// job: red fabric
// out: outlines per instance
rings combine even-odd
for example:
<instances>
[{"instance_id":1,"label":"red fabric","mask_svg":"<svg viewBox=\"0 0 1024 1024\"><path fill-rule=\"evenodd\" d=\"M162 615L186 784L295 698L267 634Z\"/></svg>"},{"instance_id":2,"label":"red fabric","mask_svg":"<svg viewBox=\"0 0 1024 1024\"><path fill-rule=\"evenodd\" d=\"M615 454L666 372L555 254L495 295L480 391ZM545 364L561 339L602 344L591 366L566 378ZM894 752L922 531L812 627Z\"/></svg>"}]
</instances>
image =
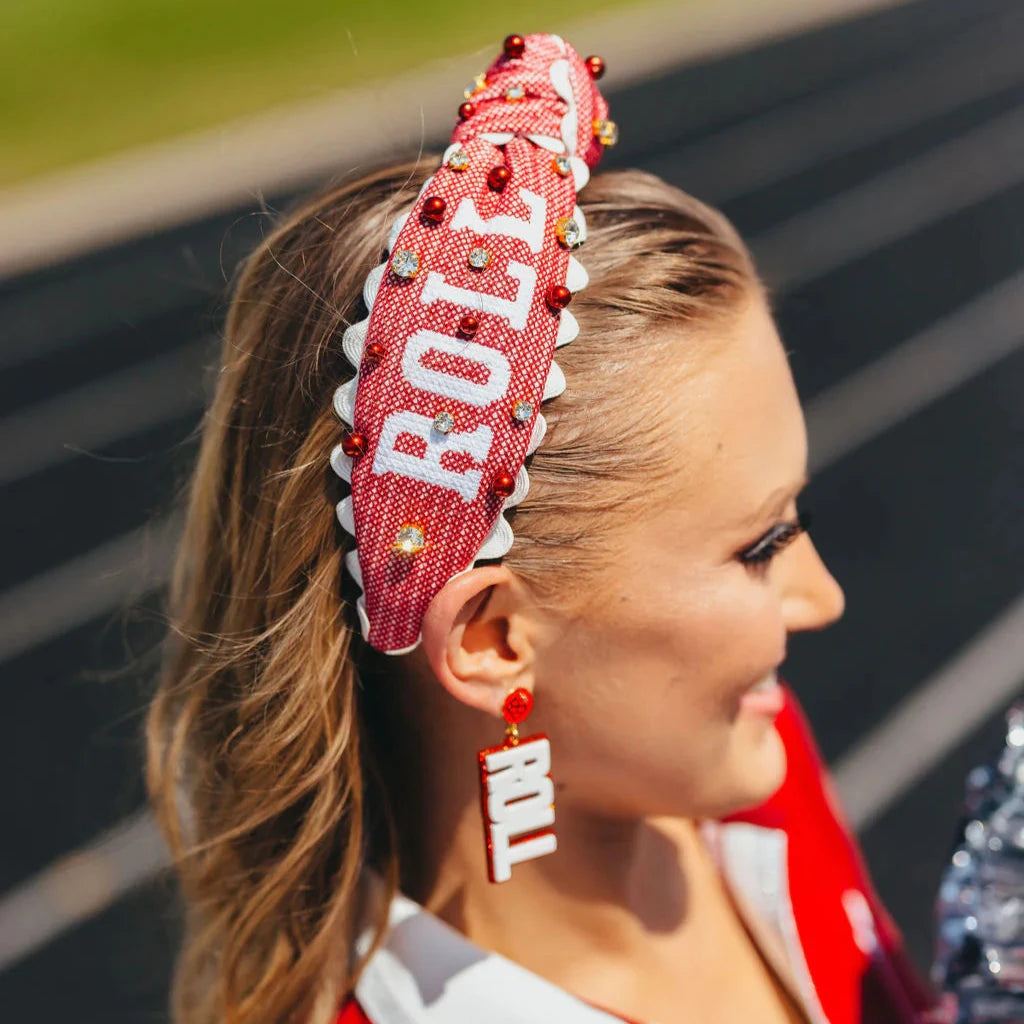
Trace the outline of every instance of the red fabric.
<instances>
[{"instance_id":1,"label":"red fabric","mask_svg":"<svg viewBox=\"0 0 1024 1024\"><path fill-rule=\"evenodd\" d=\"M905 954L901 934L876 893L855 837L846 821L811 729L794 693L786 685L786 706L775 721L787 753L786 780L773 797L756 809L724 818L785 830L787 834L789 892L801 944L817 994L830 1024L908 1024L932 1018L938 999ZM872 955L860 949L842 897L850 889L862 894L870 910L879 945Z\"/></svg>"},{"instance_id":2,"label":"red fabric","mask_svg":"<svg viewBox=\"0 0 1024 1024\"><path fill-rule=\"evenodd\" d=\"M373 1024L354 997L350 997L343 1005L337 1018L335 1024Z\"/></svg>"},{"instance_id":3,"label":"red fabric","mask_svg":"<svg viewBox=\"0 0 1024 1024\"><path fill-rule=\"evenodd\" d=\"M352 509L371 645L382 651L403 651L418 642L423 614L433 597L451 577L472 565L483 542L501 514L506 497L492 492L491 481L504 473L514 479L524 464L552 361L561 317L544 301L548 286L566 284L570 253L557 239L556 224L574 213L575 177L554 170L553 153L518 135L501 147L478 137L487 131L530 132L565 141L567 150L595 165L602 147L594 140L592 121L605 118L608 110L579 54L550 35L530 35L522 59L498 59L487 72L487 86L471 99L476 112L456 128L452 137L470 158L465 171L443 165L428 183L392 248L416 253L420 266L414 278L402 278L388 268L373 302L366 341L382 343L386 354L378 361L363 360L356 395L353 428L367 439L366 451L354 460L351 472ZM469 495L453 488L451 479L416 465L414 479L376 459L386 420L402 410L428 423L443 409L456 419L440 459L441 469L462 476ZM511 217L525 223L531 218L525 190L542 200L543 231L538 252L522 237L450 227L462 201L471 197L480 218ZM478 387L466 401L435 393L410 380L409 339L428 330L457 342L466 357L434 347L412 363ZM481 392L494 373L472 356L474 345L499 352L509 361L509 383L495 398ZM417 524L425 534L425 548L413 555L396 555L390 548L403 524ZM481 293L512 302L522 292L526 311L522 323L484 308ZM395 449L426 464L427 440L406 430L391 442ZM576 104L576 121L548 75L558 62L566 65ZM446 210L441 224L419 216L425 197L445 199ZM500 192L488 187L487 172L500 164L512 172L508 185ZM459 321L466 312L477 315L481 324L471 341L459 336ZM468 253L478 246L488 250L492 259L483 271L468 266ZM520 398L531 402L534 412L525 423L511 417L512 406ZM483 457L459 449L459 436L477 433ZM438 282L464 291L462 299L434 298ZM527 97L514 103L503 98L509 85L524 86Z\"/></svg>"}]
</instances>

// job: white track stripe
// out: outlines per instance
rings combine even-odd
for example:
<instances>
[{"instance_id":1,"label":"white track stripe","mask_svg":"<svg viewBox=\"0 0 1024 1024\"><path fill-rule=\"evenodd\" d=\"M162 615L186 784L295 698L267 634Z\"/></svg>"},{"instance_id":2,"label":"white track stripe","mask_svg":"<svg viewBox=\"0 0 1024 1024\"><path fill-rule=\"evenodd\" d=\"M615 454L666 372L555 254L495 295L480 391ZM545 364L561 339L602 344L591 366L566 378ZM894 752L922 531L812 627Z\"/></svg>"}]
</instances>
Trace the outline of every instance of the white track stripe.
<instances>
[{"instance_id":1,"label":"white track stripe","mask_svg":"<svg viewBox=\"0 0 1024 1024\"><path fill-rule=\"evenodd\" d=\"M1015 8L964 33L946 45L821 93L780 105L766 113L710 136L656 160L657 168L667 163L684 169L686 190L719 204L830 160L845 155L1024 80L1024 61L1020 60L1024 31L1024 11Z\"/></svg>"},{"instance_id":2,"label":"white track stripe","mask_svg":"<svg viewBox=\"0 0 1024 1024\"><path fill-rule=\"evenodd\" d=\"M880 725L868 734L833 766L835 781L852 825L863 831L900 798L969 733L1008 704L1024 686L1024 594L964 648L895 708Z\"/></svg>"},{"instance_id":3,"label":"white track stripe","mask_svg":"<svg viewBox=\"0 0 1024 1024\"><path fill-rule=\"evenodd\" d=\"M0 663L45 643L93 619L125 606L133 598L140 598L166 581L180 527L177 516L163 521L137 528L26 582L0 594Z\"/></svg>"},{"instance_id":4,"label":"white track stripe","mask_svg":"<svg viewBox=\"0 0 1024 1024\"><path fill-rule=\"evenodd\" d=\"M794 289L1024 180L1024 108L1017 108L904 164L805 211L756 238L753 248L767 279Z\"/></svg>"},{"instance_id":5,"label":"white track stripe","mask_svg":"<svg viewBox=\"0 0 1024 1024\"><path fill-rule=\"evenodd\" d=\"M852 450L860 447L959 387L1024 344L1024 270L981 294L943 319L890 350L875 361L812 398L805 406L812 469L835 463Z\"/></svg>"},{"instance_id":6,"label":"white track stripe","mask_svg":"<svg viewBox=\"0 0 1024 1024\"><path fill-rule=\"evenodd\" d=\"M0 420L0 486L58 464L81 453L86 453L202 408L203 396L201 366L212 350L212 339L203 337L154 358L29 407Z\"/></svg>"},{"instance_id":7,"label":"white track stripe","mask_svg":"<svg viewBox=\"0 0 1024 1024\"><path fill-rule=\"evenodd\" d=\"M147 810L125 819L87 845L56 861L38 874L24 882L0 899L0 970L4 969L76 925L102 911L130 889L151 879L167 865L169 859L165 845L153 818Z\"/></svg>"}]
</instances>

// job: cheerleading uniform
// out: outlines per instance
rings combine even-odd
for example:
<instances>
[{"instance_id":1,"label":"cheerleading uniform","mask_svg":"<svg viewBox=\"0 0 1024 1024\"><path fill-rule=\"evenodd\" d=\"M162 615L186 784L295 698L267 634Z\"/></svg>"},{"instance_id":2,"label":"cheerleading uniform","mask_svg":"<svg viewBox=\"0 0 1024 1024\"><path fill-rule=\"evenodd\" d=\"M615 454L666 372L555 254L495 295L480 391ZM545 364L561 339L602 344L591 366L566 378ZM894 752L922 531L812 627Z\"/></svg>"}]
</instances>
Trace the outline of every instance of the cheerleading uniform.
<instances>
[{"instance_id":1,"label":"cheerleading uniform","mask_svg":"<svg viewBox=\"0 0 1024 1024\"><path fill-rule=\"evenodd\" d=\"M737 907L765 957L795 989L794 993L812 1024L943 1024L935 995L907 958L899 931L874 890L854 836L844 820L819 751L793 692L785 684L786 704L775 723L787 753L787 773L782 787L766 802L755 809L702 824L702 831ZM476 1024L484 1018L494 1024L621 1024L622 1019L595 1007L509 960L479 947L400 893L391 903L388 933L383 944L370 958L352 996L342 1008L337 1024ZM357 940L358 953L369 947L369 932Z\"/></svg>"}]
</instances>

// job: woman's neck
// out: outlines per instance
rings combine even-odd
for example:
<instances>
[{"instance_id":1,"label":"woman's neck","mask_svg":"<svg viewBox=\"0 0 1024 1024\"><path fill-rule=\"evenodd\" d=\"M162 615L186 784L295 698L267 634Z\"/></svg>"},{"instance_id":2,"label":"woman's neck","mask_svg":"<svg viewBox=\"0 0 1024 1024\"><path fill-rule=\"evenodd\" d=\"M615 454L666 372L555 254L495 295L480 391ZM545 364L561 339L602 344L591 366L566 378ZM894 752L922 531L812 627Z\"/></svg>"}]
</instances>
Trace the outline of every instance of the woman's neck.
<instances>
[{"instance_id":1,"label":"woman's neck","mask_svg":"<svg viewBox=\"0 0 1024 1024\"><path fill-rule=\"evenodd\" d=\"M706 940L708 897L720 882L695 820L611 821L569 811L563 804L557 819L558 850L552 855L516 865L509 883L490 884L484 871L482 827L473 814L467 814L450 834L444 857L437 859L430 879L423 874L409 895L480 945L509 958L565 988L603 1005L632 1006L632 988L648 972L639 963L657 971L660 960L677 965L681 947Z\"/></svg>"},{"instance_id":2,"label":"woman's neck","mask_svg":"<svg viewBox=\"0 0 1024 1024\"><path fill-rule=\"evenodd\" d=\"M556 796L556 852L514 865L511 881L494 885L487 878L475 752L494 741L495 722L477 713L470 717L449 701L423 711L423 705L399 701L386 718L393 728L378 747L389 755L381 760L401 840L402 891L481 946L508 958L575 995L631 1019L674 1024L697 1019L784 1021L803 1019L793 1006L786 1006L741 919L702 833L700 820L690 818L623 819L585 811L563 794ZM417 720L405 720L412 705L422 710Z\"/></svg>"},{"instance_id":3,"label":"woman's neck","mask_svg":"<svg viewBox=\"0 0 1024 1024\"><path fill-rule=\"evenodd\" d=\"M487 878L475 752L487 744L494 722L453 722L449 708L438 707L426 718L436 726L427 734L421 723L387 735L381 748L392 753L383 761L401 842L402 891L480 946L500 954L579 997L633 1020L678 1024L694 1020L787 1022L806 1019L782 995L738 914L696 818L617 819L582 810L563 794L556 797L556 852L514 866L511 881L494 885Z\"/></svg>"},{"instance_id":4,"label":"woman's neck","mask_svg":"<svg viewBox=\"0 0 1024 1024\"><path fill-rule=\"evenodd\" d=\"M690 819L656 819L628 824L576 819L560 812L559 847L556 854L515 866L510 883L490 884L482 867L480 822L452 834L449 849L428 889L407 893L477 944L512 960L576 996L630 1020L677 1024L706 1018L731 1023L756 1019L772 1024L808 1020L761 957L734 906L702 833L700 822Z\"/></svg>"},{"instance_id":5,"label":"woman's neck","mask_svg":"<svg viewBox=\"0 0 1024 1024\"><path fill-rule=\"evenodd\" d=\"M510 881L494 885L487 878L475 751L500 738L500 723L441 698L437 685L419 687L414 704L435 727L424 731L421 718L408 719L409 705L400 700L384 717L393 731L384 737L382 748L397 754L384 760L401 840L402 887L406 894L483 947L499 953L573 991L586 991L572 981L581 964L636 964L659 949L685 941L694 930L694 912L702 906L711 885L722 888L695 819L625 819L593 812L557 795L555 830L559 848L552 854L514 865Z\"/></svg>"}]
</instances>

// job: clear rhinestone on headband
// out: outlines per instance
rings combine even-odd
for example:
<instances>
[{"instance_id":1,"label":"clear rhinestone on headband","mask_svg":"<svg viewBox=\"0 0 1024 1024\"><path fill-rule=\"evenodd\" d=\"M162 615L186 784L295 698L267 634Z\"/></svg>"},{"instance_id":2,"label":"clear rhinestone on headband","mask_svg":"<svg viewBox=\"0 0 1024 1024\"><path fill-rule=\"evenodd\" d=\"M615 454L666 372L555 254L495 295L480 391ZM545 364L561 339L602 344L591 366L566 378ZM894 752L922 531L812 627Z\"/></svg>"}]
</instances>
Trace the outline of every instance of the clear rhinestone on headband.
<instances>
[{"instance_id":1,"label":"clear rhinestone on headband","mask_svg":"<svg viewBox=\"0 0 1024 1024\"><path fill-rule=\"evenodd\" d=\"M422 529L414 524L404 524L398 532L395 541L392 546L392 550L400 554L417 554L425 545L425 537Z\"/></svg>"},{"instance_id":2,"label":"clear rhinestone on headband","mask_svg":"<svg viewBox=\"0 0 1024 1024\"><path fill-rule=\"evenodd\" d=\"M450 154L446 164L454 171L464 171L469 165L469 154L464 150L455 150Z\"/></svg>"},{"instance_id":3,"label":"clear rhinestone on headband","mask_svg":"<svg viewBox=\"0 0 1024 1024\"><path fill-rule=\"evenodd\" d=\"M522 422L529 420L533 414L533 406L529 401L523 400L518 400L513 407L513 414L514 418Z\"/></svg>"},{"instance_id":4,"label":"clear rhinestone on headband","mask_svg":"<svg viewBox=\"0 0 1024 1024\"><path fill-rule=\"evenodd\" d=\"M505 92L505 99L508 101L517 101L522 100L525 96L525 90L522 86L516 85L508 87Z\"/></svg>"},{"instance_id":5,"label":"clear rhinestone on headband","mask_svg":"<svg viewBox=\"0 0 1024 1024\"><path fill-rule=\"evenodd\" d=\"M433 428L441 433L447 434L453 429L455 422L453 415L447 411L442 411L437 413L433 421Z\"/></svg>"},{"instance_id":6,"label":"clear rhinestone on headband","mask_svg":"<svg viewBox=\"0 0 1024 1024\"><path fill-rule=\"evenodd\" d=\"M403 249L398 249L391 258L391 268L397 276L408 279L415 277L419 269L419 256L414 252Z\"/></svg>"},{"instance_id":7,"label":"clear rhinestone on headband","mask_svg":"<svg viewBox=\"0 0 1024 1024\"><path fill-rule=\"evenodd\" d=\"M447 162L448 167L455 171L464 171L469 165L469 156L463 150L459 149L452 152L449 156Z\"/></svg>"},{"instance_id":8,"label":"clear rhinestone on headband","mask_svg":"<svg viewBox=\"0 0 1024 1024\"><path fill-rule=\"evenodd\" d=\"M556 224L555 231L559 241L570 249L574 249L583 244L583 234L579 224L575 219L570 217L561 219Z\"/></svg>"},{"instance_id":9,"label":"clear rhinestone on headband","mask_svg":"<svg viewBox=\"0 0 1024 1024\"><path fill-rule=\"evenodd\" d=\"M571 162L568 156L560 154L553 157L553 167L558 174L564 177L569 176L572 172Z\"/></svg>"},{"instance_id":10,"label":"clear rhinestone on headband","mask_svg":"<svg viewBox=\"0 0 1024 1024\"><path fill-rule=\"evenodd\" d=\"M480 91L486 87L486 74L482 72L475 76L471 82L464 88L464 97L467 99L471 98L476 92Z\"/></svg>"},{"instance_id":11,"label":"clear rhinestone on headband","mask_svg":"<svg viewBox=\"0 0 1024 1024\"><path fill-rule=\"evenodd\" d=\"M618 140L618 128L614 121L607 120L595 119L593 122L593 133L602 146L612 146L616 144Z\"/></svg>"},{"instance_id":12,"label":"clear rhinestone on headband","mask_svg":"<svg viewBox=\"0 0 1024 1024\"><path fill-rule=\"evenodd\" d=\"M474 269L481 270L487 267L491 258L488 250L481 247L476 247L470 251L468 258L469 265Z\"/></svg>"}]
</instances>

